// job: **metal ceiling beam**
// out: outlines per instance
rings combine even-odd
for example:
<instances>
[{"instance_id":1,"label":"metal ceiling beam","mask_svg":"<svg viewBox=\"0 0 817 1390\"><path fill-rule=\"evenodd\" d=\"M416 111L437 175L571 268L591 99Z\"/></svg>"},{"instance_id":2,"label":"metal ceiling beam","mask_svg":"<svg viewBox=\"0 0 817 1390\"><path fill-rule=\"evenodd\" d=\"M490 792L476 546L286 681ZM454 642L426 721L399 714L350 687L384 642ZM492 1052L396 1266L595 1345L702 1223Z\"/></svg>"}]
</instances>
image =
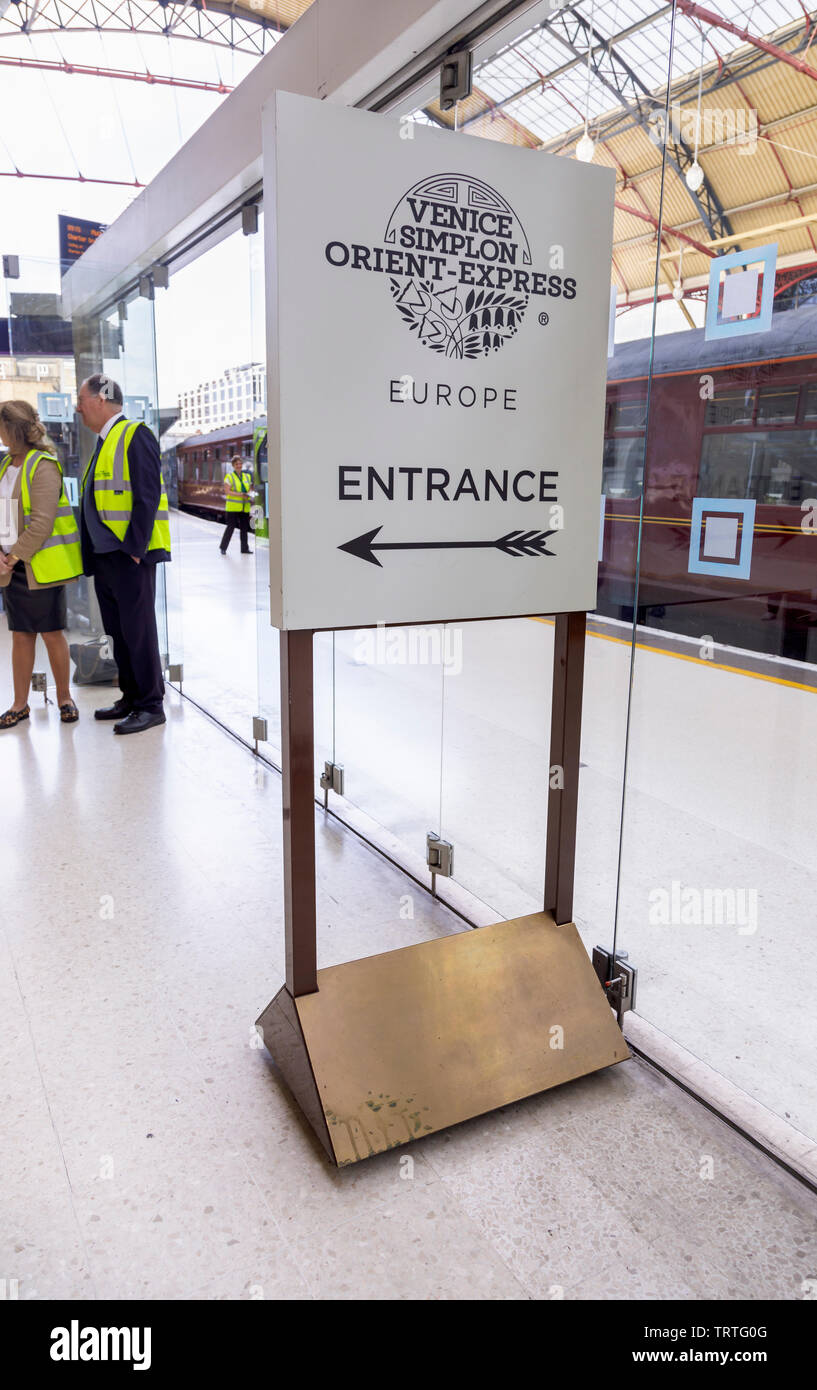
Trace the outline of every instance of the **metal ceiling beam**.
<instances>
[{"instance_id":1,"label":"metal ceiling beam","mask_svg":"<svg viewBox=\"0 0 817 1390\"><path fill-rule=\"evenodd\" d=\"M558 67L531 81L521 88L495 103L494 108L497 113L526 96L542 90L544 86L557 82L559 78L585 61L585 55L579 54ZM667 4L614 35L610 42L615 45L621 42L653 24L672 9L672 4ZM468 117L460 123L459 129L464 130L481 116ZM511 45L494 56L498 58L507 53L514 53L517 45ZM548 29L545 21L539 28L543 30ZM479 69L474 76L479 78ZM489 59L487 65L494 59Z\"/></svg>"},{"instance_id":2,"label":"metal ceiling beam","mask_svg":"<svg viewBox=\"0 0 817 1390\"><path fill-rule=\"evenodd\" d=\"M698 252L712 258L716 253L678 228L668 224L661 224L656 217L647 211L636 209L615 199L615 208L633 217L650 223L656 230L660 229L664 235L670 235L689 245ZM617 242L615 246L616 251L627 243Z\"/></svg>"},{"instance_id":3,"label":"metal ceiling beam","mask_svg":"<svg viewBox=\"0 0 817 1390\"><path fill-rule=\"evenodd\" d=\"M817 183L793 189L792 194L786 193L785 195L775 194L767 198L741 205L729 207L726 211L729 216L748 211L753 211L764 208L789 206L800 197L817 193ZM623 238L615 243L616 251L623 251L638 245L654 242L653 234L645 234ZM698 224L696 219L687 223L683 223L668 230L674 235L682 235Z\"/></svg>"},{"instance_id":4,"label":"metal ceiling beam","mask_svg":"<svg viewBox=\"0 0 817 1390\"><path fill-rule=\"evenodd\" d=\"M400 0L400 4L384 4L382 0L314 0L299 20L224 100L121 215L69 270L63 282L64 306L80 317L95 313L117 300L156 260L181 262L179 248L201 239L190 259L229 234L248 198L256 195L263 175L263 110L272 93L279 89L342 105L354 106L404 72L409 62L431 49L451 28L466 28L473 13L473 0ZM225 208L235 208L235 217L224 218Z\"/></svg>"},{"instance_id":5,"label":"metal ceiling beam","mask_svg":"<svg viewBox=\"0 0 817 1390\"><path fill-rule=\"evenodd\" d=\"M779 61L791 66L797 71L817 82L817 70L811 65L763 38L751 34L748 30L730 22L715 13L700 6L690 0L677 0L677 7L683 14L700 22L727 32L739 38L744 42L769 54Z\"/></svg>"},{"instance_id":6,"label":"metal ceiling beam","mask_svg":"<svg viewBox=\"0 0 817 1390\"><path fill-rule=\"evenodd\" d=\"M0 0L0 39L35 34L75 32L96 32L153 35L204 42L260 57L271 48L285 30L260 14L238 10L223 0L159 0L14 0L4 9Z\"/></svg>"},{"instance_id":7,"label":"metal ceiling beam","mask_svg":"<svg viewBox=\"0 0 817 1390\"><path fill-rule=\"evenodd\" d=\"M64 61L33 59L0 56L0 66L32 69L42 72L52 72L70 75L91 76L142 82L151 85L165 85L191 90L208 92L220 95L227 95L233 88L223 83L216 83L156 74L82 65Z\"/></svg>"},{"instance_id":8,"label":"metal ceiling beam","mask_svg":"<svg viewBox=\"0 0 817 1390\"><path fill-rule=\"evenodd\" d=\"M714 64L705 71L703 93L704 97L755 76L773 66L777 60L758 51L750 49L739 57L732 54L719 70ZM600 116L598 128L605 138L618 137L639 126L640 121L629 119L624 110L620 114ZM697 101L697 71L671 87L672 102L683 102L687 94L694 94ZM798 38L797 51L808 47L809 21L798 22L782 33L781 41ZM543 146L547 151L562 146L564 136L550 138ZM660 93L660 98L663 104L666 93ZM795 119L792 115L785 120Z\"/></svg>"},{"instance_id":9,"label":"metal ceiling beam","mask_svg":"<svg viewBox=\"0 0 817 1390\"><path fill-rule=\"evenodd\" d=\"M574 8L566 7L555 12L547 21L546 30L576 57L589 56L590 67L596 80L614 95L617 101L645 131L653 144L661 144L660 138L656 133L656 118L663 118L664 107L611 43ZM685 183L685 173L694 163L694 154L680 135L668 129L664 134L667 162L675 171L707 230L713 238L730 235L733 230L714 190L706 177L698 192L690 190ZM610 76L602 69L600 54L608 61ZM584 39L584 53L575 44L580 37Z\"/></svg>"},{"instance_id":10,"label":"metal ceiling beam","mask_svg":"<svg viewBox=\"0 0 817 1390\"><path fill-rule=\"evenodd\" d=\"M16 169L12 171L0 171L0 177L32 179L55 181L75 182L85 184L120 186L130 188L140 189L145 186L137 180L122 180L107 178L94 178L80 174L76 175L61 174L29 173Z\"/></svg>"}]
</instances>

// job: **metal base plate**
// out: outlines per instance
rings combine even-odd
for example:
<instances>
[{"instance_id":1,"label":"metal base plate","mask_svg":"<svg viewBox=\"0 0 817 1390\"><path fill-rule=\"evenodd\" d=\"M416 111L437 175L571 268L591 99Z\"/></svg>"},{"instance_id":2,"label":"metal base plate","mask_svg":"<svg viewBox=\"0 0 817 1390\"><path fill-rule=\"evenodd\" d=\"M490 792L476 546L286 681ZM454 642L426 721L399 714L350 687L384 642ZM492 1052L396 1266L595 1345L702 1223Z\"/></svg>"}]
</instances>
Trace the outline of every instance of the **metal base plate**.
<instances>
[{"instance_id":1,"label":"metal base plate","mask_svg":"<svg viewBox=\"0 0 817 1390\"><path fill-rule=\"evenodd\" d=\"M319 991L293 999L283 988L258 1020L266 1044L330 1156L341 1167L624 1060L630 1055L574 924L557 925L550 913L542 912L317 971Z\"/></svg>"}]
</instances>

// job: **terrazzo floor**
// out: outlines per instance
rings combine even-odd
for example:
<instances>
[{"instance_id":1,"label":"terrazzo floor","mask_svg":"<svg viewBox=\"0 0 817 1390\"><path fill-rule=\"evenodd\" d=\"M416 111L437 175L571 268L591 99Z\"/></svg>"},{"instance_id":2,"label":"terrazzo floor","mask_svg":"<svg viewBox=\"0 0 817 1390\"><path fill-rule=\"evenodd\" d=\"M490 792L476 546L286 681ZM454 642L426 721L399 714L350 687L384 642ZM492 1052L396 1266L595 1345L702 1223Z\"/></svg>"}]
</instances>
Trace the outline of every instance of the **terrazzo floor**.
<instances>
[{"instance_id":1,"label":"terrazzo floor","mask_svg":"<svg viewBox=\"0 0 817 1390\"><path fill-rule=\"evenodd\" d=\"M169 691L166 727L124 740L91 719L101 691L79 690L80 724L62 728L53 705L34 704L30 722L0 736L0 778L5 792L0 854L2 893L0 1091L5 1135L0 1203L0 1278L15 1280L19 1298L330 1299L799 1299L817 1276L817 1198L647 1065L637 1059L341 1171L331 1168L253 1030L253 1021L283 980L280 779L185 700ZM320 966L461 930L457 919L335 821L317 813ZM0 673L8 670L8 637L0 622ZM404 917L408 892L415 916Z\"/></svg>"},{"instance_id":2,"label":"terrazzo floor","mask_svg":"<svg viewBox=\"0 0 817 1390\"><path fill-rule=\"evenodd\" d=\"M651 650L637 649L624 823L618 942L639 969L638 1011L668 1036L817 1144L817 1062L809 961L817 896L817 798L807 750L817 747L817 693ZM432 645L416 654L437 660L400 660L407 630L376 634L318 633L315 642L316 766L329 757L345 766L347 801L394 837L400 858L425 857L426 832L436 830L455 845L455 880L500 917L538 910L541 900L545 839L545 793L549 772L549 710L553 628L546 623L524 619L449 625L446 675ZM224 560L217 554L218 526L177 512L174 516L174 563L167 567L171 657L184 661L186 692L249 740L254 713L268 720L268 751L276 758L279 739L278 638L268 621L268 559L264 541L255 541L255 559L240 555L235 543ZM630 648L627 642L593 634L587 642L574 914L586 945L612 944L619 846ZM745 923L652 920L653 894L669 894L674 882L680 890L730 892L754 904L753 920Z\"/></svg>"}]
</instances>

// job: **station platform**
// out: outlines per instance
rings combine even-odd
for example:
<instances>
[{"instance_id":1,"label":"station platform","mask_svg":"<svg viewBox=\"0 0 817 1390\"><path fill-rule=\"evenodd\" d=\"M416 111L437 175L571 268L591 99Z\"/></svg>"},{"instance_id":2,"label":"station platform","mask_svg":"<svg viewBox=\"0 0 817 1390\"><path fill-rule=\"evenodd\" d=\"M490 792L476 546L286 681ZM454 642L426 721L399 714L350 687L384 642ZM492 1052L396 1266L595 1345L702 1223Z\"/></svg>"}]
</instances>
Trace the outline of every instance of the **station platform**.
<instances>
[{"instance_id":1,"label":"station platform","mask_svg":"<svg viewBox=\"0 0 817 1390\"><path fill-rule=\"evenodd\" d=\"M79 724L61 727L56 709L34 696L31 721L0 735L6 811L0 849L3 896L0 1002L6 1023L0 1055L5 1134L0 1253L6 1278L17 1279L19 1298L798 1299L817 1268L813 1194L638 1058L343 1171L333 1170L254 1032L253 1021L283 979L280 782L278 776L175 691L167 692L167 726L122 740L91 716L107 691L78 689ZM462 922L338 822L317 810L320 963L325 965L465 929ZM9 671L9 636L0 622L0 673ZM414 920L399 914L408 892Z\"/></svg>"},{"instance_id":2,"label":"station platform","mask_svg":"<svg viewBox=\"0 0 817 1390\"><path fill-rule=\"evenodd\" d=\"M624 820L618 945L639 969L638 1010L678 1043L817 1145L817 1096L813 1081L812 989L808 970L817 887L817 819L807 751L817 746L817 691L809 684L815 669L766 659L755 671L736 668L736 655L724 649L699 659L694 643L663 651L647 633L637 648ZM345 799L330 798L337 813L384 831L396 856L425 880L425 833L434 829L455 845L455 876L484 922L539 911L542 899L553 627L546 619L462 623L438 649L436 662L389 645L390 634L340 632L333 634L318 634L315 643L315 731L317 763L333 756L345 769ZM178 513L173 574L168 580L169 631L184 659L184 692L249 742L255 713L269 721L265 755L279 762L278 634L269 625L266 543L253 539L255 558L239 555L237 535L224 559L216 552L221 530L212 522ZM587 947L611 945L620 838L631 634L623 624L594 624L587 641L574 915ZM659 920L686 892L730 891L746 905L745 921Z\"/></svg>"}]
</instances>

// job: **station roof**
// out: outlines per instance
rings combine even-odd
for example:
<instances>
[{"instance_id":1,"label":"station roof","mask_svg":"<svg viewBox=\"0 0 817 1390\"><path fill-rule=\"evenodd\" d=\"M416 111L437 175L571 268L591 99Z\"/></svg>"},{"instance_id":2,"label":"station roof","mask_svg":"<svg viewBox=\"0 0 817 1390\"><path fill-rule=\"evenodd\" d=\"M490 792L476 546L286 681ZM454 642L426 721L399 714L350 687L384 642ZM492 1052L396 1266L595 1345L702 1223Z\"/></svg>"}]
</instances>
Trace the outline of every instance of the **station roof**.
<instances>
[{"instance_id":1,"label":"station roof","mask_svg":"<svg viewBox=\"0 0 817 1390\"><path fill-rule=\"evenodd\" d=\"M666 297L680 278L687 299L701 296L712 256L776 242L778 264L790 278L817 259L817 27L803 0L705 0L702 6L691 0L584 0L559 6L542 20L475 68L472 95L447 113L434 101L413 113L415 118L491 139L571 156L587 130L594 143L593 160L616 170L613 274L621 305L649 302L657 274ZM136 39L150 32L206 41L212 53L221 45L256 58L309 8L310 0L74 0L68 9L60 0L0 0L0 39L87 29L129 32ZM703 172L700 187L688 186L693 163ZM700 82L700 140L695 135ZM62 122L70 124L71 108L63 107Z\"/></svg>"},{"instance_id":2,"label":"station roof","mask_svg":"<svg viewBox=\"0 0 817 1390\"><path fill-rule=\"evenodd\" d=\"M505 142L570 155L587 130L594 143L593 160L617 170L613 273L621 302L649 299L655 280L657 240L661 217L660 281L668 295L678 276L679 254L683 282L706 277L712 256L776 241L779 265L817 262L817 47L817 23L797 0L762 0L747 7L738 0L709 0L705 8L680 0L673 20L673 6L650 0L583 0L553 11L546 20L475 69L472 95L455 112L442 112L436 101L417 114L417 118ZM695 134L700 79L702 116L697 160L704 177L700 189L691 190L685 177L696 156ZM661 132L667 130L665 169ZM669 97L670 121L663 119Z\"/></svg>"}]
</instances>

